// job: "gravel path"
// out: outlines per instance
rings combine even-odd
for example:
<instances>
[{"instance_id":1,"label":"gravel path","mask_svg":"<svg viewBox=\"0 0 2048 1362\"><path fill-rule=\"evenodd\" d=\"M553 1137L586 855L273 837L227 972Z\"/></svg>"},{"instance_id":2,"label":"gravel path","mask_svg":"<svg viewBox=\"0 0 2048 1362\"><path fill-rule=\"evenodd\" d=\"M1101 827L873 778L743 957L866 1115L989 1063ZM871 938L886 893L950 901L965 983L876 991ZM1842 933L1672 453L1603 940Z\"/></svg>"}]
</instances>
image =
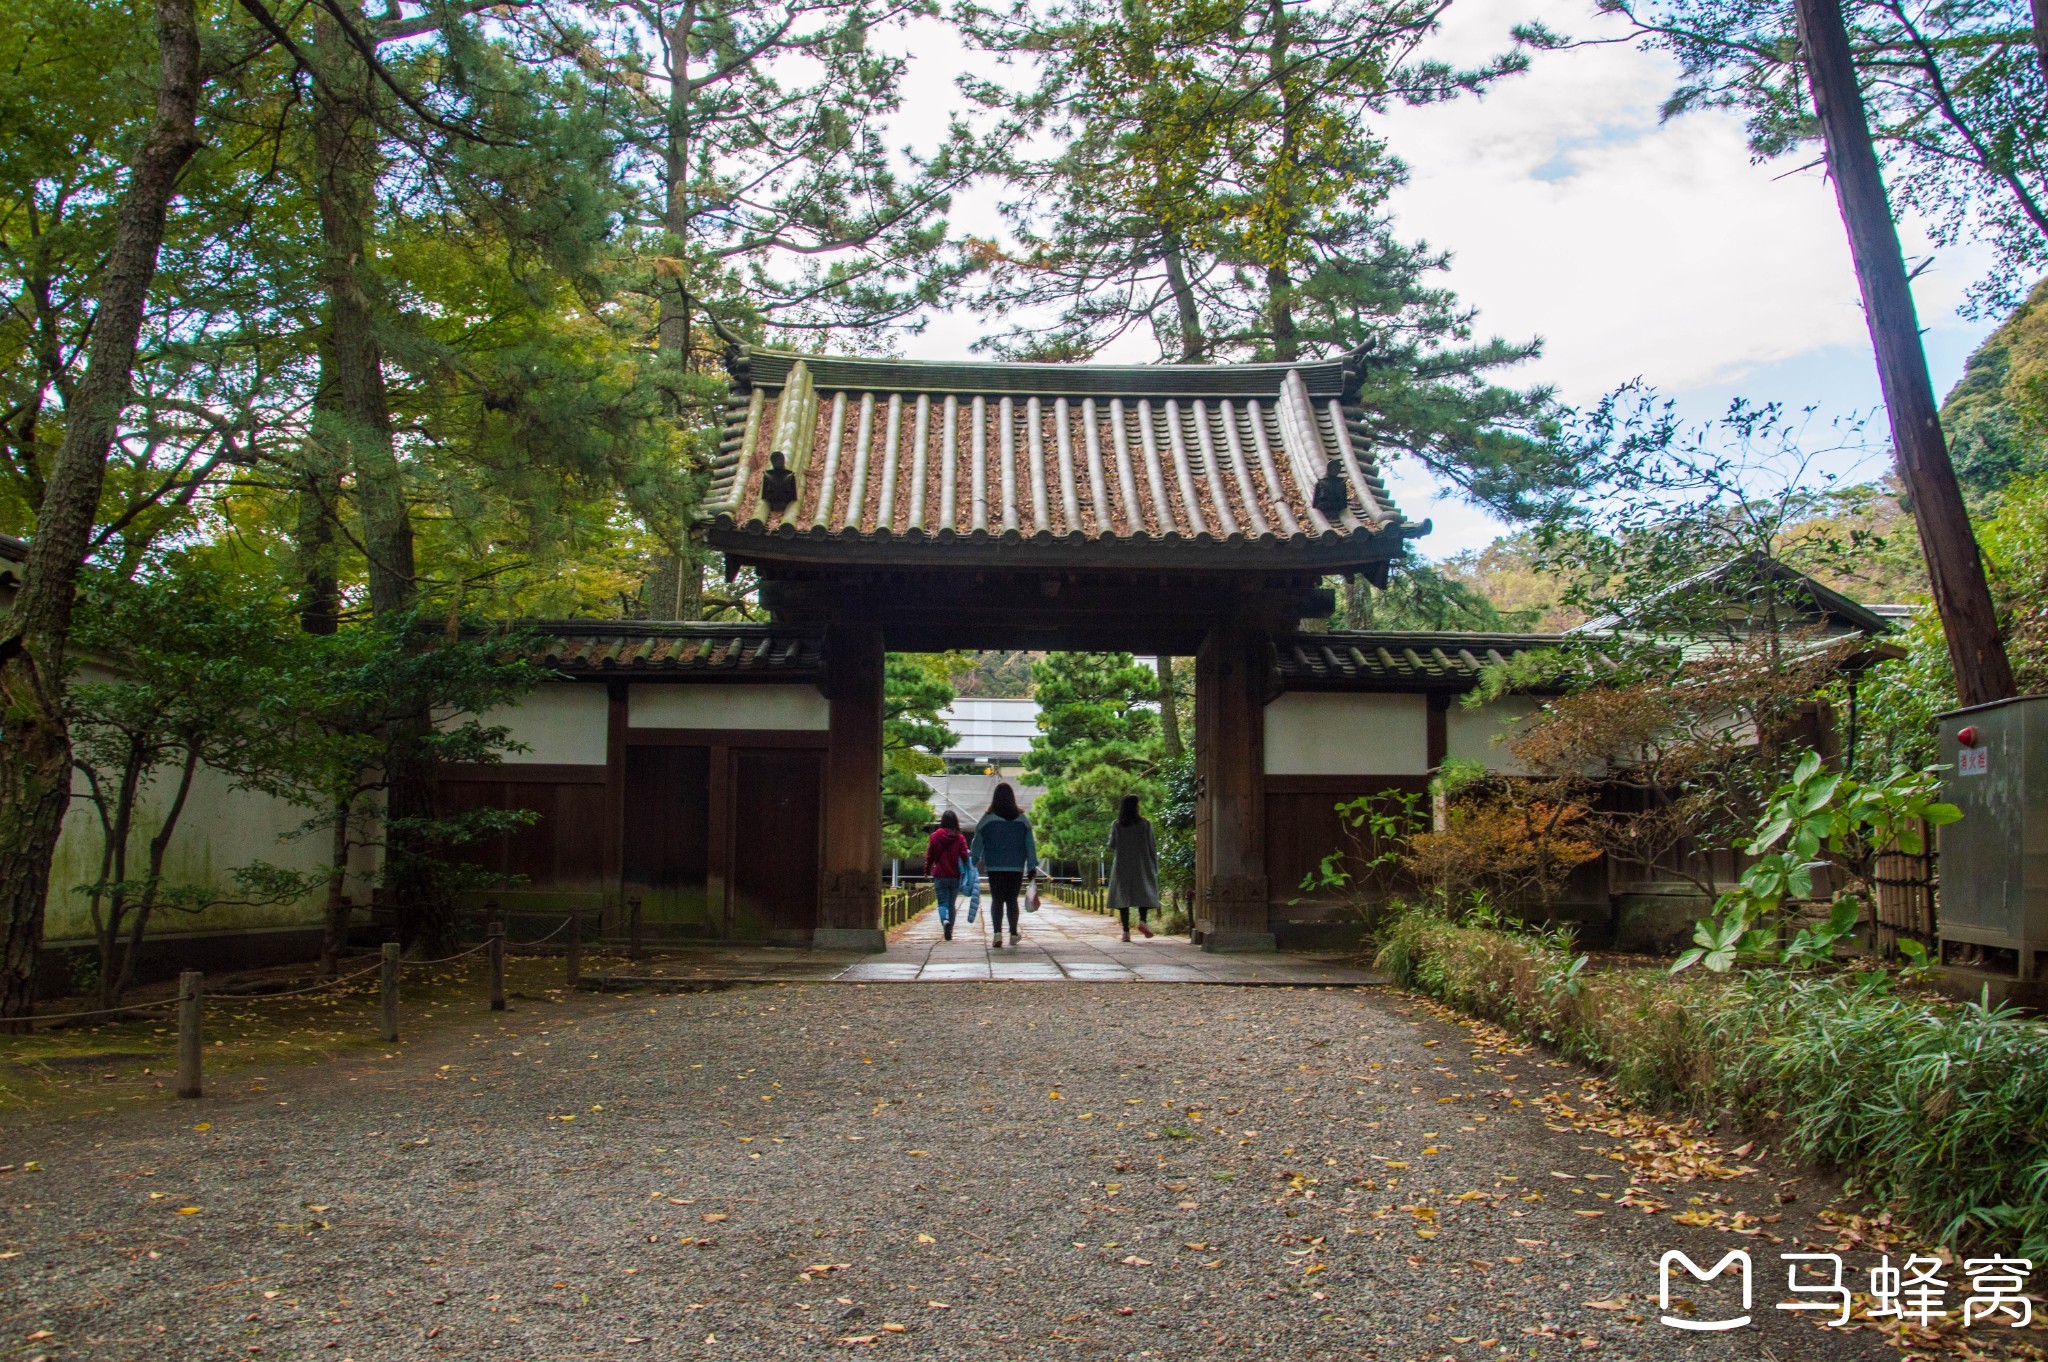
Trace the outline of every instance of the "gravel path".
<instances>
[{"instance_id":1,"label":"gravel path","mask_svg":"<svg viewBox=\"0 0 2048 1362\"><path fill-rule=\"evenodd\" d=\"M1731 1180L1639 1185L1672 1209L1656 1216L1621 1204L1631 1177L1612 1136L1564 1123L1543 1093L1582 1105L1577 1068L1475 1044L1474 1033L1389 990L1133 984L789 984L708 994L536 1004L382 1057L342 1060L210 1099L55 1126L0 1124L0 1162L41 1166L0 1174L0 1355L29 1358L795 1358L862 1352L920 1358L1705 1358L1890 1358L1874 1333L1831 1331L1770 1308L1783 1294L1772 1234L1791 1250L1807 1203L1780 1204L1769 1161ZM1684 1334L1657 1323L1656 1258L1671 1247L1709 1263L1733 1246L1758 1256L1757 1325L1727 1335ZM1746 1237L1672 1221L1692 1196L1714 1212L1784 1216ZM1719 1284L1695 1291L1703 1315L1719 1310Z\"/></svg>"}]
</instances>

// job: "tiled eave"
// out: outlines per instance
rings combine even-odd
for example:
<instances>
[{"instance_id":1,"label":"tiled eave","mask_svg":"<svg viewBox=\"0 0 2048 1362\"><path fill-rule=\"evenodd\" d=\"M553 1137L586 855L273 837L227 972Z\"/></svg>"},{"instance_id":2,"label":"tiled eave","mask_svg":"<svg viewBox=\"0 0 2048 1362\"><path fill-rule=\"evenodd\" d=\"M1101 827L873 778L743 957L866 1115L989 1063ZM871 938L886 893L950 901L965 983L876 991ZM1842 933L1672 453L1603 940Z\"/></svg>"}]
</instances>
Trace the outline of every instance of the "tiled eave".
<instances>
[{"instance_id":1,"label":"tiled eave","mask_svg":"<svg viewBox=\"0 0 2048 1362\"><path fill-rule=\"evenodd\" d=\"M1334 573L1382 565L1429 526L1404 521L1385 484L1349 360L1273 365L1116 366L912 362L751 350L738 355L725 429L700 519L708 544L745 560L857 561L881 564L1258 568L1304 566ZM765 474L778 451L794 476L795 499L772 506L764 495ZM1344 487L1344 506L1326 513L1314 505L1315 484L1333 465Z\"/></svg>"},{"instance_id":2,"label":"tiled eave","mask_svg":"<svg viewBox=\"0 0 2048 1362\"><path fill-rule=\"evenodd\" d=\"M1556 634L1414 633L1362 631L1293 634L1276 640L1276 661L1282 685L1286 690L1426 691L1471 689L1487 667L1506 663L1517 655L1573 642Z\"/></svg>"},{"instance_id":3,"label":"tiled eave","mask_svg":"<svg viewBox=\"0 0 2048 1362\"><path fill-rule=\"evenodd\" d=\"M559 620L526 622L517 627L537 641L523 654L536 666L574 678L611 677L656 680L753 681L794 683L818 680L824 673L822 638L816 631L752 624L709 624L696 622Z\"/></svg>"}]
</instances>

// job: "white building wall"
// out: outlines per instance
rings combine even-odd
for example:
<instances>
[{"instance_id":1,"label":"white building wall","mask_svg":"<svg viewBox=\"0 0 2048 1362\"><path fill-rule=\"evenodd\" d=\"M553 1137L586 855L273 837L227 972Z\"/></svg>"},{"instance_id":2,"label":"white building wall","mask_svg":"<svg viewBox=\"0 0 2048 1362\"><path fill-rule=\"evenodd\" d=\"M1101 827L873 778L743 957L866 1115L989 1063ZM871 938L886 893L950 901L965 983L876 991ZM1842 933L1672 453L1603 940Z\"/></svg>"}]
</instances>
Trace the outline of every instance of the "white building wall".
<instances>
[{"instance_id":1,"label":"white building wall","mask_svg":"<svg viewBox=\"0 0 2048 1362\"><path fill-rule=\"evenodd\" d=\"M168 849L164 874L173 884L209 886L227 901L240 897L232 872L259 860L304 873L323 866L331 840L324 826L298 835L314 811L265 794L236 789L227 777L209 768L200 768ZM88 897L78 887L99 880L103 840L98 815L82 777L76 781L53 860L44 937L49 946L83 944L94 936ZM152 917L151 935L238 930L317 927L321 923L324 889L291 903L257 906L222 904L194 913L159 909ZM143 792L129 850L129 875L140 876L146 871L147 843L160 827L163 809L175 791L176 771L166 768ZM368 900L361 883L350 884L360 903Z\"/></svg>"},{"instance_id":2,"label":"white building wall","mask_svg":"<svg viewBox=\"0 0 2048 1362\"><path fill-rule=\"evenodd\" d=\"M1473 710L1454 700L1447 713L1446 757L1480 761L1492 772L1509 775L1528 775L1528 768L1513 755L1507 745L1525 726L1519 721L1540 710L1540 702L1530 697L1511 696L1498 699Z\"/></svg>"},{"instance_id":3,"label":"white building wall","mask_svg":"<svg viewBox=\"0 0 2048 1362\"><path fill-rule=\"evenodd\" d=\"M504 752L503 761L508 764L562 764L605 765L608 751L608 694L603 685L571 682L546 682L520 700L497 708L481 716L482 724L507 727L513 740L529 750Z\"/></svg>"},{"instance_id":4,"label":"white building wall","mask_svg":"<svg viewBox=\"0 0 2048 1362\"><path fill-rule=\"evenodd\" d=\"M630 727L657 728L820 731L829 728L830 703L812 684L785 685L741 684L732 685L635 683L628 688L628 723Z\"/></svg>"},{"instance_id":5,"label":"white building wall","mask_svg":"<svg viewBox=\"0 0 2048 1362\"><path fill-rule=\"evenodd\" d=\"M1272 775L1419 775L1427 774L1427 699L1419 694L1289 692L1277 698L1265 708L1265 774Z\"/></svg>"}]
</instances>

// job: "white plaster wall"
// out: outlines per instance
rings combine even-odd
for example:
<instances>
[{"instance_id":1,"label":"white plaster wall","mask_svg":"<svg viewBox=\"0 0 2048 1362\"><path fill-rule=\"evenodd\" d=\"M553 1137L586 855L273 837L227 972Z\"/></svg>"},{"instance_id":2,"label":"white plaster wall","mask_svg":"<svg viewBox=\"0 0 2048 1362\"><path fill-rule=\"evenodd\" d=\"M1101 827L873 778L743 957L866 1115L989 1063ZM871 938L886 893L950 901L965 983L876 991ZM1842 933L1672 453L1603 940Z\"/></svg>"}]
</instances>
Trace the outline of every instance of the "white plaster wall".
<instances>
[{"instance_id":1,"label":"white plaster wall","mask_svg":"<svg viewBox=\"0 0 2048 1362\"><path fill-rule=\"evenodd\" d=\"M259 860L305 872L323 866L331 843L325 827L297 835L314 812L269 795L235 788L226 775L201 767L168 848L164 873L174 884L211 886L225 901L240 897L233 870ZM53 861L45 933L51 945L83 942L93 934L88 899L76 887L98 879L103 840L99 820L81 775L75 782ZM291 903L256 906L221 904L196 913L160 910L152 919L150 935L319 925L323 902L322 890ZM148 843L175 788L176 770L165 767L143 791L129 848L131 877L145 873ZM359 902L367 901L365 885L353 877L349 887Z\"/></svg>"},{"instance_id":2,"label":"white plaster wall","mask_svg":"<svg viewBox=\"0 0 2048 1362\"><path fill-rule=\"evenodd\" d=\"M829 727L829 703L812 684L783 685L645 684L630 685L628 692L628 724L636 728L659 728L766 730L823 730Z\"/></svg>"},{"instance_id":3,"label":"white plaster wall","mask_svg":"<svg viewBox=\"0 0 2048 1362\"><path fill-rule=\"evenodd\" d=\"M508 764L566 764L605 765L608 751L608 695L604 685L573 682L542 683L521 700L493 709L480 717L486 726L505 725L514 740L525 745L529 750L504 752L502 760Z\"/></svg>"},{"instance_id":4,"label":"white plaster wall","mask_svg":"<svg viewBox=\"0 0 2048 1362\"><path fill-rule=\"evenodd\" d=\"M1540 709L1540 702L1530 697L1511 696L1498 699L1476 709L1468 708L1454 699L1447 713L1446 757L1480 761L1492 772L1511 775L1528 775L1528 768L1515 758L1506 745L1526 726L1519 721Z\"/></svg>"},{"instance_id":5,"label":"white plaster wall","mask_svg":"<svg viewBox=\"0 0 2048 1362\"><path fill-rule=\"evenodd\" d=\"M1419 775L1427 773L1427 701L1423 695L1298 692L1282 694L1265 708L1265 773L1271 775Z\"/></svg>"}]
</instances>

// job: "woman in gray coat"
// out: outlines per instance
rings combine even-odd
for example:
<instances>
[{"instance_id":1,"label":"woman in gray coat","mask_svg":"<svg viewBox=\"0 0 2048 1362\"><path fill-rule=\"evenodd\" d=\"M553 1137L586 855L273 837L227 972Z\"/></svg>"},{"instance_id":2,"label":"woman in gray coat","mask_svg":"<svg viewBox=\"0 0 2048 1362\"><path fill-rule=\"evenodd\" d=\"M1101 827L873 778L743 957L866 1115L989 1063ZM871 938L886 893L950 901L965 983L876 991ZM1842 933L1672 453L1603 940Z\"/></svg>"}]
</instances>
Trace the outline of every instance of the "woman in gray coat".
<instances>
[{"instance_id":1,"label":"woman in gray coat","mask_svg":"<svg viewBox=\"0 0 2048 1362\"><path fill-rule=\"evenodd\" d=\"M1157 851L1151 824L1140 815L1137 795L1125 795L1121 801L1118 818L1109 831L1108 848L1112 861L1107 904L1118 911L1122 924L1124 942L1130 940L1130 908L1138 908L1140 932L1148 939L1154 935L1144 919L1159 904Z\"/></svg>"}]
</instances>

